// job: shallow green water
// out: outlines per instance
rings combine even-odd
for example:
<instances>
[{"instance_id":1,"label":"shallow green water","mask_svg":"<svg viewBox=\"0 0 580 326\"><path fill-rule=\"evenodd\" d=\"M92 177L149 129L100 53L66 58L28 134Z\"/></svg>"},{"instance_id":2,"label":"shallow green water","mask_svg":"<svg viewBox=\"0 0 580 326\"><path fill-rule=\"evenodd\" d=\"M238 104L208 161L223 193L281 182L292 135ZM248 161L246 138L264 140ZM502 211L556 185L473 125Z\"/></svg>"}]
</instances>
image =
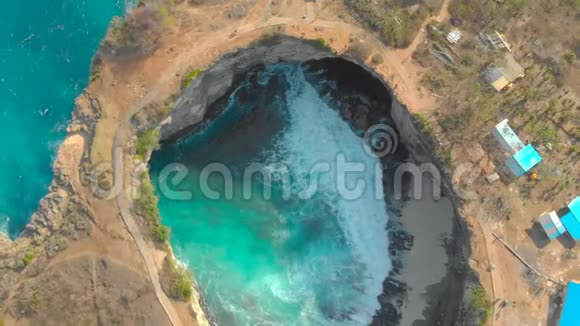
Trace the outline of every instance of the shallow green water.
<instances>
[{"instance_id":1,"label":"shallow green water","mask_svg":"<svg viewBox=\"0 0 580 326\"><path fill-rule=\"evenodd\" d=\"M112 16L122 13L125 7L125 0L37 0L33 1L6 1L0 13L0 137L2 144L0 155L0 231L7 232L13 237L21 231L38 204L39 199L46 193L52 178L51 164L58 146L65 134L67 124L70 119L74 100L82 91L88 80L90 62Z\"/></svg>"},{"instance_id":2,"label":"shallow green water","mask_svg":"<svg viewBox=\"0 0 580 326\"><path fill-rule=\"evenodd\" d=\"M376 159L365 152L360 139L316 91L316 87L328 83L311 72L305 79L303 68L280 64L252 74L234 93L225 111L213 122L179 144L166 146L154 154L151 163L151 178L157 186L163 222L172 229L171 242L177 256L194 272L210 312L219 325L359 325L368 323L378 306L377 297L382 292L382 282L390 270L387 235L385 231L387 220L385 202L374 197ZM341 154L351 162L361 162L367 169L361 174L349 177L346 183L352 186L358 178L370 186L359 198L352 200L341 198L334 175L336 158ZM209 191L203 191L204 172L209 167L226 167L232 174L232 184L229 188L220 174L214 173L208 176ZM272 174L288 180L256 176L248 183L243 177L249 166L258 166L259 172L287 169L288 173ZM311 180L318 180L318 190L310 197L305 196ZM331 171L310 170L319 162L329 162ZM176 170L189 172L184 180L176 183ZM181 192L193 190L193 198L186 201ZM248 188L250 196L244 195L244 186ZM378 177L379 190L382 194L382 183ZM169 163L180 163L179 169Z\"/></svg>"}]
</instances>

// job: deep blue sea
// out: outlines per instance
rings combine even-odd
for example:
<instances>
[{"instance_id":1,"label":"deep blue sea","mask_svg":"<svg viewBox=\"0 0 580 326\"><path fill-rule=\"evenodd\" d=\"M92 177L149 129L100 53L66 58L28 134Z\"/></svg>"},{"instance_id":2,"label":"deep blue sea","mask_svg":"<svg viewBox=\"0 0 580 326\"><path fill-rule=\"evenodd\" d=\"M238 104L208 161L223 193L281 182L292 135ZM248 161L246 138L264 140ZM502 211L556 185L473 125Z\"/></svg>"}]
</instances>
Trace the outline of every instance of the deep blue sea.
<instances>
[{"instance_id":1,"label":"deep blue sea","mask_svg":"<svg viewBox=\"0 0 580 326\"><path fill-rule=\"evenodd\" d=\"M126 0L34 0L30 1L6 1L0 13L0 140L2 147L0 154L0 230L14 237L19 234L37 207L39 201L46 193L52 178L51 165L59 144L64 138L67 124L70 119L74 100L87 84L91 60L112 16L124 13Z\"/></svg>"}]
</instances>

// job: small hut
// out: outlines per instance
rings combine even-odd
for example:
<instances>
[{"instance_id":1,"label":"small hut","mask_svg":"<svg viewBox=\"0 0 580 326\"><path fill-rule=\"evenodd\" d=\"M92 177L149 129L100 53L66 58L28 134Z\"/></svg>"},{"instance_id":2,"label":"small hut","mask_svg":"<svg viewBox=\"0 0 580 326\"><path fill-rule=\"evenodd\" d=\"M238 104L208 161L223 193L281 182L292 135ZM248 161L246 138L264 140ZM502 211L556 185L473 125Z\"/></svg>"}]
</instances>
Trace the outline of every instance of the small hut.
<instances>
[{"instance_id":1,"label":"small hut","mask_svg":"<svg viewBox=\"0 0 580 326\"><path fill-rule=\"evenodd\" d=\"M579 241L580 239L580 197L576 197L568 206L569 212L563 216L561 220L564 225L566 229L570 234L574 240Z\"/></svg>"},{"instance_id":2,"label":"small hut","mask_svg":"<svg viewBox=\"0 0 580 326\"><path fill-rule=\"evenodd\" d=\"M489 65L484 71L482 77L488 83L499 92L506 88L511 87L514 81L525 76L525 70L515 59L510 53L506 53L501 61L496 65Z\"/></svg>"},{"instance_id":3,"label":"small hut","mask_svg":"<svg viewBox=\"0 0 580 326\"><path fill-rule=\"evenodd\" d=\"M530 171L533 168L543 160L540 155L532 145L525 145L514 131L509 125L507 119L505 119L497 124L492 132L493 135L505 152L509 153L509 158L505 162L505 166L514 177L519 177Z\"/></svg>"},{"instance_id":4,"label":"small hut","mask_svg":"<svg viewBox=\"0 0 580 326\"><path fill-rule=\"evenodd\" d=\"M559 217L555 211L551 212L538 218L538 222L550 240L554 240L555 239L566 232L566 230L563 225Z\"/></svg>"}]
</instances>

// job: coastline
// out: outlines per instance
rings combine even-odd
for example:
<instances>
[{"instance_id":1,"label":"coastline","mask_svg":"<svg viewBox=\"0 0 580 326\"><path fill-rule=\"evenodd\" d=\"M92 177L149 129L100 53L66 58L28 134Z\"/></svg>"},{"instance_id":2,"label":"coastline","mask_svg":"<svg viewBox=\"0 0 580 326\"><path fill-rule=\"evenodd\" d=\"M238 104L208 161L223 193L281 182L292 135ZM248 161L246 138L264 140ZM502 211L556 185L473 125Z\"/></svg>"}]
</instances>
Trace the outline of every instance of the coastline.
<instances>
[{"instance_id":1,"label":"coastline","mask_svg":"<svg viewBox=\"0 0 580 326\"><path fill-rule=\"evenodd\" d=\"M55 160L55 177L49 193L42 199L39 211L31 219L27 232L16 241L21 243L20 248L27 246L27 239L32 239L37 243L41 243L47 238L51 236L51 232L57 229L62 220L54 219L54 215L58 214L58 211L64 212L68 203L54 194L60 195L64 192L73 194L76 192L81 193L80 188L82 183L77 183L76 177L71 184L69 171L63 175ZM101 108L96 109L97 106L92 105L94 110L89 114L85 114L84 109L77 106L73 112L73 121L69 127L69 132L63 143L64 144L68 138L75 135L82 134L88 145L84 147L82 155L82 161L90 160L90 145L95 136L95 129ZM168 254L173 255L171 248ZM87 96L87 92L81 96ZM65 169L71 168L68 165ZM76 118L80 114L81 118ZM220 59L214 62L220 62ZM401 233L392 233L395 234L403 234ZM49 224L45 223L49 220ZM26 244L22 244L23 240ZM395 211L395 208L390 209ZM405 250L404 247L400 250ZM398 230L393 232L400 232Z\"/></svg>"}]
</instances>

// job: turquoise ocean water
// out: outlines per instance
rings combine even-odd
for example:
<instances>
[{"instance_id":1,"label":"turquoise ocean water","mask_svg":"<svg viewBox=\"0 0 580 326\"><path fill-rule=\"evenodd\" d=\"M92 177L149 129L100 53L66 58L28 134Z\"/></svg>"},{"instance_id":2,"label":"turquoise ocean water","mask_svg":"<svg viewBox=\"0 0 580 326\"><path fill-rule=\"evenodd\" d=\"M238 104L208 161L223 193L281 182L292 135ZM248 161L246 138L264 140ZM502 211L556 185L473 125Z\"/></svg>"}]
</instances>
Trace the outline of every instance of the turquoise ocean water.
<instances>
[{"instance_id":1,"label":"turquoise ocean water","mask_svg":"<svg viewBox=\"0 0 580 326\"><path fill-rule=\"evenodd\" d=\"M151 163L151 176L158 189L162 221L172 229L171 242L178 258L194 272L211 315L221 325L362 325L368 323L379 306L377 297L382 291L382 283L391 268L388 256L388 242L385 227L388 220L384 200L376 199L374 191L376 185L375 166L378 160L366 153L358 136L330 105L332 98L321 98L317 90L326 83L315 73L307 73L299 66L279 64L249 75L231 97L225 110L212 122L178 144L167 145L154 154ZM337 155L343 155L348 162L358 162L364 165L365 172L346 176L346 183L351 189L359 179L369 186L360 197L351 200L340 197L335 176ZM232 187L227 187L221 174L213 173L207 178L211 192L201 192L208 166L217 171L226 166L232 174ZM259 173L244 182L244 172L251 166L262 172L287 170L288 174L276 174L270 179ZM318 181L318 189L310 199L303 197L312 180ZM175 201L175 192L192 191L193 199ZM180 183L176 178L176 170L187 171L187 176ZM329 172L312 167L329 162ZM378 177L378 191L382 193L382 183ZM244 187L250 190L251 196L244 195ZM171 163L181 164L178 170Z\"/></svg>"},{"instance_id":2,"label":"turquoise ocean water","mask_svg":"<svg viewBox=\"0 0 580 326\"><path fill-rule=\"evenodd\" d=\"M52 178L51 165L58 146L64 137L67 124L70 119L74 100L82 91L88 81L90 62L112 16L122 14L126 7L125 0L36 0L32 1L10 1L5 3L0 13L0 139L2 146L0 154L0 230L14 237L20 233L37 206L39 201L46 193Z\"/></svg>"}]
</instances>

